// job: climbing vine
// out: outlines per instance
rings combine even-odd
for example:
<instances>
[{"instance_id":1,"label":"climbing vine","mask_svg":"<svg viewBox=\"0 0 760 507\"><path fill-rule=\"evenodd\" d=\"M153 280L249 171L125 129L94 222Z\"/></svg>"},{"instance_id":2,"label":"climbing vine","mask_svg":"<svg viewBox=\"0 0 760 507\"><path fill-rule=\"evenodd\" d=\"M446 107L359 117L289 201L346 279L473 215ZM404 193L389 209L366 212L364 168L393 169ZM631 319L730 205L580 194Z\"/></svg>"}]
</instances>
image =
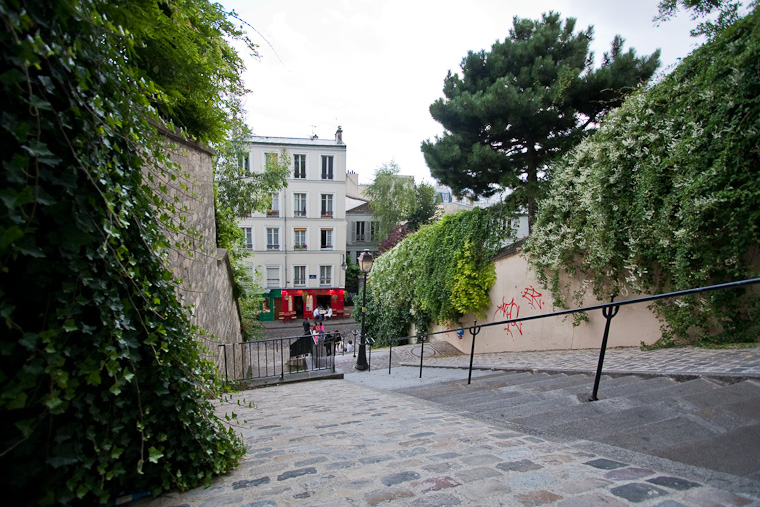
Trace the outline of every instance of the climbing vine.
<instances>
[{"instance_id":1,"label":"climbing vine","mask_svg":"<svg viewBox=\"0 0 760 507\"><path fill-rule=\"evenodd\" d=\"M632 95L621 108L609 116L597 134L582 143L563 163L554 168L554 180L526 246L530 261L563 305L572 296L566 283L570 276L587 280L583 283L599 298L615 293L626 295L629 291L651 293L679 290L758 276L758 246L760 242L760 50L760 11L756 10L686 58L676 70L657 85ZM662 302L655 307L664 320L662 345L692 340L701 343L756 341L760 327L760 308L756 292L735 289Z\"/></svg>"},{"instance_id":2,"label":"climbing vine","mask_svg":"<svg viewBox=\"0 0 760 507\"><path fill-rule=\"evenodd\" d=\"M198 345L201 330L193 327L177 297L177 282L167 267L168 250L193 243L194 233L183 223L181 206L168 196L174 189L188 186L172 164L156 127L184 107L176 103L160 117L155 106L164 94L138 65L151 59L131 51L138 40L114 20L129 15L117 9L151 9L163 3L135 2L126 5L90 0L61 2L1 0L0 5L1 87L4 100L0 130L0 320L0 451L3 499L12 505L63 504L106 504L120 494L191 488L233 468L245 450L239 437L216 416L211 400L223 388ZM172 2L174 20L203 2ZM196 131L210 139L225 122ZM193 10L194 23L206 19Z\"/></svg>"},{"instance_id":3,"label":"climbing vine","mask_svg":"<svg viewBox=\"0 0 760 507\"><path fill-rule=\"evenodd\" d=\"M391 250L377 258L368 282L367 305L367 332L383 346L395 338L407 336L414 323L418 331L425 332L432 324L442 322L455 323L466 313L483 312L490 304L488 292L495 281L495 269L491 261L496 252L513 238L505 208L498 206L486 209L478 208L443 217L439 222L423 227L417 232L407 237Z\"/></svg>"}]
</instances>

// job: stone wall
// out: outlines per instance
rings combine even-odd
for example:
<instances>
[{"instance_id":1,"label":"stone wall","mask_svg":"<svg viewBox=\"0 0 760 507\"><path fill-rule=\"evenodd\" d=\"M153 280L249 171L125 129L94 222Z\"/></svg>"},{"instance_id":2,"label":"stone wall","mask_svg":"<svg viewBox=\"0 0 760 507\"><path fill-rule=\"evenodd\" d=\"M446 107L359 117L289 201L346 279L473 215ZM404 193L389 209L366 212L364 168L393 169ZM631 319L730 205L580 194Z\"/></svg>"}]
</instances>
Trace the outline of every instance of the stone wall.
<instances>
[{"instance_id":1,"label":"stone wall","mask_svg":"<svg viewBox=\"0 0 760 507\"><path fill-rule=\"evenodd\" d=\"M550 313L563 310L552 306L553 296L549 291L542 288L526 259L521 256L518 249L494 261L497 279L490 291L491 305L484 318L466 314L460 321L466 329L461 337L454 331L434 336L432 340L445 340L463 352L469 354L472 346L472 337L466 328L473 325L476 319L481 324ZM475 353L518 351L559 350L600 348L606 322L600 310L588 312L588 321L574 327L572 317L552 317L496 326L483 327L475 339ZM647 302L620 307L619 313L611 322L608 347L625 347L638 346L642 343L651 344L660 338L660 321L648 307ZM592 296L584 300L582 307L600 304ZM568 280L573 290L579 289L584 280ZM643 295L637 294L619 295L616 300L634 299ZM433 332L445 331L447 327L435 326Z\"/></svg>"},{"instance_id":2,"label":"stone wall","mask_svg":"<svg viewBox=\"0 0 760 507\"><path fill-rule=\"evenodd\" d=\"M182 232L171 238L173 244L180 243L180 247L173 247L170 252L170 265L176 276L181 279L180 295L191 312L191 322L208 333L200 339L208 349L208 358L217 365L220 373L224 374L224 356L220 352L218 345L242 342L239 308L233 296L233 284L232 271L227 250L216 248L216 229L214 207L212 159L213 154L209 149L164 130L164 138L172 159L180 167L167 174L154 174L154 184L161 189L160 193L178 208L177 216L184 217Z\"/></svg>"}]
</instances>

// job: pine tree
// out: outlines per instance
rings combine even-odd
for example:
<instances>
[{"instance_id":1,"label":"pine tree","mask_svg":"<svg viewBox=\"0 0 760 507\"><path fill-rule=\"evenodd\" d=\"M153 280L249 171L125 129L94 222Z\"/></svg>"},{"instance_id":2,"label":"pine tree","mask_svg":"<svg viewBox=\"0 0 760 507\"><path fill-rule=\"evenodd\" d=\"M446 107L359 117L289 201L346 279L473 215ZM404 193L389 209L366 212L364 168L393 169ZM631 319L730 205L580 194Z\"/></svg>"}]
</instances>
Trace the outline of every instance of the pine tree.
<instances>
[{"instance_id":1,"label":"pine tree","mask_svg":"<svg viewBox=\"0 0 760 507\"><path fill-rule=\"evenodd\" d=\"M637 57L635 50L623 51L623 39L616 35L610 52L604 54L601 68L593 68L594 55L588 50L593 34L593 27L574 33L576 19L568 18L563 22L558 13L549 12L539 21L515 17L507 39L493 44L491 51L468 52L461 65L461 76L450 71L444 81L443 96L430 106L431 116L445 128L443 136L422 142L422 150L433 177L452 188L457 195L490 196L505 189L513 191L510 198L515 205L526 209L533 218L541 193L541 183L548 178L548 163L554 157L564 154L592 131L608 110L621 104L626 93L650 78L659 65L659 50L646 57Z\"/></svg>"}]
</instances>

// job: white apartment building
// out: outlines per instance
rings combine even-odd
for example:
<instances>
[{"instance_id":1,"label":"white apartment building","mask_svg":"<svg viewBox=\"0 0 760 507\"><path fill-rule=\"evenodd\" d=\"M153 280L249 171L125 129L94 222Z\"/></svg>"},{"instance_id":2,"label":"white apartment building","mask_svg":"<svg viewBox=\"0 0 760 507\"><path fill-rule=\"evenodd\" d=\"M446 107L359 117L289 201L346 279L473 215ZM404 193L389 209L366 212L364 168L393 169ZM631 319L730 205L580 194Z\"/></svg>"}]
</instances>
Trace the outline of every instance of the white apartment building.
<instances>
[{"instance_id":1,"label":"white apartment building","mask_svg":"<svg viewBox=\"0 0 760 507\"><path fill-rule=\"evenodd\" d=\"M267 291L261 320L288 320L312 316L315 308L332 308L334 316L343 315L345 278L346 216L346 147L342 139L342 131L339 126L334 139L324 140L314 136L310 138L252 137L249 144L250 150L244 162L254 172L262 172L268 158L278 159L283 148L291 159L291 171L286 188L273 198L271 209L265 213L255 213L240 220L239 225L244 231L247 245L254 253L251 262L252 269L257 268L263 277L263 284Z\"/></svg>"}]
</instances>

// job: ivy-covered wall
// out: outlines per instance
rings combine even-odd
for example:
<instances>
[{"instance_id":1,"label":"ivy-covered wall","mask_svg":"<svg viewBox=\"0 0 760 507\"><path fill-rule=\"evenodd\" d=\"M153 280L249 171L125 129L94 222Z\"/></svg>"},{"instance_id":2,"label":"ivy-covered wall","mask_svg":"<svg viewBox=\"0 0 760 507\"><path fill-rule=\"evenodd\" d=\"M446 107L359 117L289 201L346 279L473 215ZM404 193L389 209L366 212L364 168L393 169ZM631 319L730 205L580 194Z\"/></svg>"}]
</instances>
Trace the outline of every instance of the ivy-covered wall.
<instances>
[{"instance_id":1,"label":"ivy-covered wall","mask_svg":"<svg viewBox=\"0 0 760 507\"><path fill-rule=\"evenodd\" d=\"M626 291L654 294L758 277L758 247L760 243L760 134L760 7L756 6L751 13L696 50L658 84L633 94L622 106L607 117L601 128L553 168L553 179L526 247L532 264L561 304L573 305L575 296L561 281L565 275L589 280L584 289L599 297ZM756 342L760 333L760 298L756 288L714 292L657 303L658 314L667 321L661 344L743 342Z\"/></svg>"}]
</instances>

